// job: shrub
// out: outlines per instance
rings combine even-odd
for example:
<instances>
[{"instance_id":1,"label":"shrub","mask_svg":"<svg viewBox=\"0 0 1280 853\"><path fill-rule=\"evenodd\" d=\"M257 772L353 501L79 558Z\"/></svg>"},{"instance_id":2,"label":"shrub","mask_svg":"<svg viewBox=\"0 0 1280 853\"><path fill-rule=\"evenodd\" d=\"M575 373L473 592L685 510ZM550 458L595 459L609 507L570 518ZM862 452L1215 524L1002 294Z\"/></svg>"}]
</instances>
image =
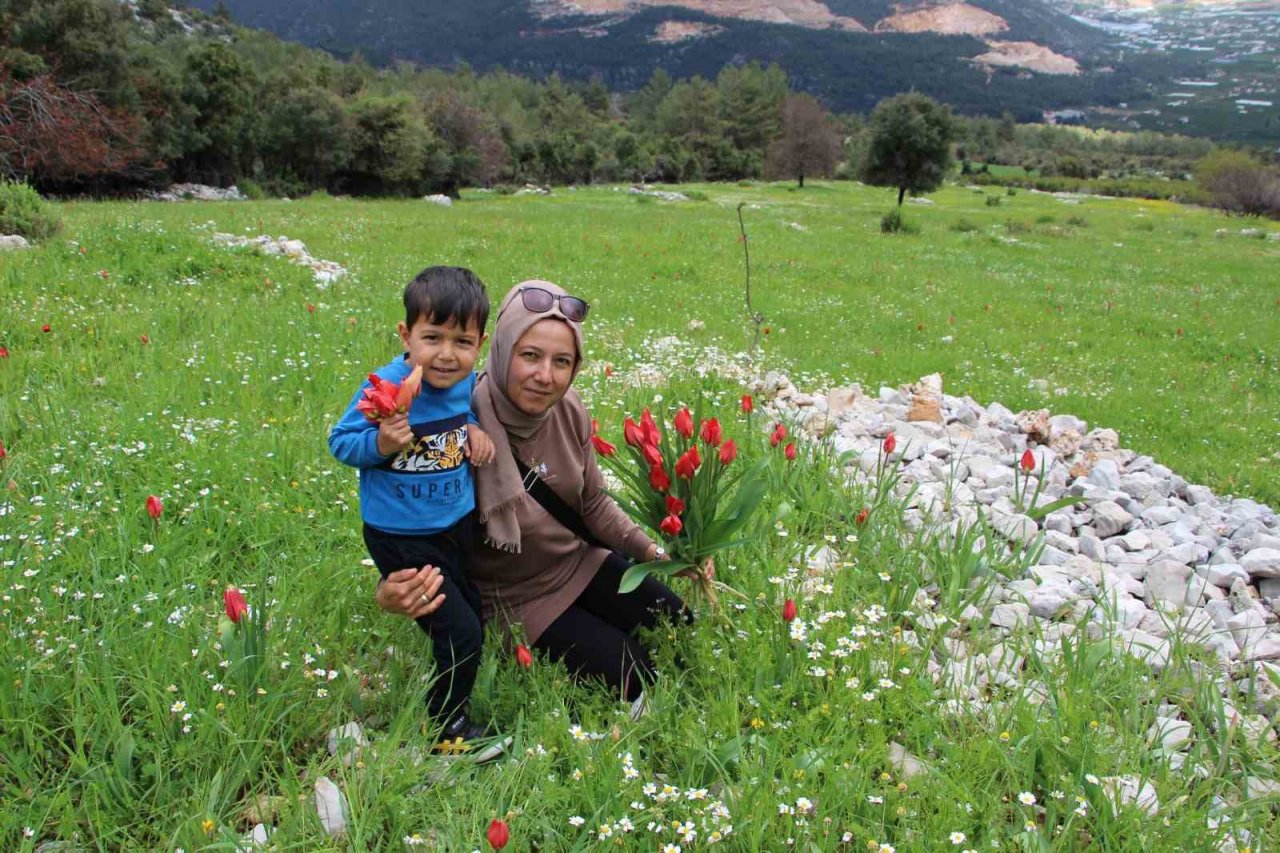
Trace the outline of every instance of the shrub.
<instances>
[{"instance_id":1,"label":"shrub","mask_svg":"<svg viewBox=\"0 0 1280 853\"><path fill-rule=\"evenodd\" d=\"M708 201L708 196L703 192L695 190L690 190L682 192L688 200L695 201Z\"/></svg>"},{"instance_id":2,"label":"shrub","mask_svg":"<svg viewBox=\"0 0 1280 853\"><path fill-rule=\"evenodd\" d=\"M881 217L880 224L880 229L882 233L897 233L903 229L903 219L899 210L894 210Z\"/></svg>"},{"instance_id":3,"label":"shrub","mask_svg":"<svg viewBox=\"0 0 1280 853\"><path fill-rule=\"evenodd\" d=\"M52 207L32 188L24 182L5 181L0 181L0 235L19 235L33 241L43 240L57 233L61 227L60 219Z\"/></svg>"},{"instance_id":4,"label":"shrub","mask_svg":"<svg viewBox=\"0 0 1280 853\"><path fill-rule=\"evenodd\" d=\"M268 192L258 182L248 178L244 178L237 182L237 187L242 194L249 200L262 200L268 198Z\"/></svg>"},{"instance_id":5,"label":"shrub","mask_svg":"<svg viewBox=\"0 0 1280 853\"><path fill-rule=\"evenodd\" d=\"M1010 197L1016 196L1018 192L1017 188L1013 186L1006 186L1006 195Z\"/></svg>"},{"instance_id":6,"label":"shrub","mask_svg":"<svg viewBox=\"0 0 1280 853\"><path fill-rule=\"evenodd\" d=\"M1088 221L1084 218L1077 215L1073 215L1066 220L1066 225L1073 227L1078 227L1082 228L1088 226Z\"/></svg>"},{"instance_id":7,"label":"shrub","mask_svg":"<svg viewBox=\"0 0 1280 853\"><path fill-rule=\"evenodd\" d=\"M1255 216L1280 216L1280 170L1266 165L1245 152L1225 149L1218 149L1205 156L1196 166L1196 180L1213 205L1229 212Z\"/></svg>"},{"instance_id":8,"label":"shrub","mask_svg":"<svg viewBox=\"0 0 1280 853\"><path fill-rule=\"evenodd\" d=\"M949 230L960 233L971 233L979 230L977 225L965 219L962 219L949 226Z\"/></svg>"},{"instance_id":9,"label":"shrub","mask_svg":"<svg viewBox=\"0 0 1280 853\"><path fill-rule=\"evenodd\" d=\"M1048 214L1044 214L1036 218L1037 224L1051 224L1057 221L1053 215Z\"/></svg>"},{"instance_id":10,"label":"shrub","mask_svg":"<svg viewBox=\"0 0 1280 853\"><path fill-rule=\"evenodd\" d=\"M1005 221L1004 225L1007 234L1011 236L1025 234L1031 231L1030 225L1024 221L1010 219Z\"/></svg>"},{"instance_id":11,"label":"shrub","mask_svg":"<svg viewBox=\"0 0 1280 853\"><path fill-rule=\"evenodd\" d=\"M1002 201L1001 197L989 195L985 199L985 203L987 207L997 207L1001 205Z\"/></svg>"}]
</instances>

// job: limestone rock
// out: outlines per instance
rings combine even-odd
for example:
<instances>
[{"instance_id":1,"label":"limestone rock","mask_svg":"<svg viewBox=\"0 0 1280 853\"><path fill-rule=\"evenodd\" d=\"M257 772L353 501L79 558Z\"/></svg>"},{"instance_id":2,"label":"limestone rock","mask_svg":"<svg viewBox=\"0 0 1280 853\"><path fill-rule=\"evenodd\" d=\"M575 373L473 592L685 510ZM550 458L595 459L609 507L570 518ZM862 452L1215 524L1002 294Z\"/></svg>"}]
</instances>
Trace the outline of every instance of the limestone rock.
<instances>
[{"instance_id":1,"label":"limestone rock","mask_svg":"<svg viewBox=\"0 0 1280 853\"><path fill-rule=\"evenodd\" d=\"M1042 444L1048 444L1051 436L1050 414L1046 408L1041 410L1025 411L1018 414L1015 421L1018 431L1026 434L1029 440Z\"/></svg>"},{"instance_id":2,"label":"limestone rock","mask_svg":"<svg viewBox=\"0 0 1280 853\"><path fill-rule=\"evenodd\" d=\"M1159 809L1159 802L1156 790L1150 783L1133 776L1103 777L1100 781L1104 793L1111 803L1114 814L1118 815L1122 808L1131 806L1151 816L1155 816Z\"/></svg>"},{"instance_id":3,"label":"limestone rock","mask_svg":"<svg viewBox=\"0 0 1280 853\"><path fill-rule=\"evenodd\" d=\"M348 809L345 797L337 786L326 777L321 777L315 781L315 805L322 825L326 833L330 835L337 835L346 832Z\"/></svg>"},{"instance_id":4,"label":"limestone rock","mask_svg":"<svg viewBox=\"0 0 1280 853\"><path fill-rule=\"evenodd\" d=\"M1124 531L1132 521L1133 517L1116 503L1112 501L1105 501L1093 507L1093 526L1098 536L1104 539Z\"/></svg>"},{"instance_id":5,"label":"limestone rock","mask_svg":"<svg viewBox=\"0 0 1280 853\"><path fill-rule=\"evenodd\" d=\"M22 235L0 235L0 250L13 250L30 249L30 244Z\"/></svg>"},{"instance_id":6,"label":"limestone rock","mask_svg":"<svg viewBox=\"0 0 1280 853\"><path fill-rule=\"evenodd\" d=\"M1280 550L1268 548L1259 548L1247 552L1240 560L1240 566L1252 577L1268 578L1280 577Z\"/></svg>"}]
</instances>

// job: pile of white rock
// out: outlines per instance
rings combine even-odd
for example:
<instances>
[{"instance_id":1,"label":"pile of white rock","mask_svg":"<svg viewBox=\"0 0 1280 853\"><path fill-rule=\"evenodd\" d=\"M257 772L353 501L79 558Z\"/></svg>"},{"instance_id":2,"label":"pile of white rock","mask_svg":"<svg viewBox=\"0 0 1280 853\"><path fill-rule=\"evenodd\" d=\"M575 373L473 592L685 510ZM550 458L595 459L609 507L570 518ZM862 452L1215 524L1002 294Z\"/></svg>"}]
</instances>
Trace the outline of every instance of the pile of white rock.
<instances>
[{"instance_id":1,"label":"pile of white rock","mask_svg":"<svg viewBox=\"0 0 1280 853\"><path fill-rule=\"evenodd\" d=\"M211 238L216 245L237 248L252 248L264 254L285 257L292 263L311 268L318 288L323 289L332 283L346 276L349 272L337 262L318 259L311 256L303 242L283 236L273 237L262 235L254 237L247 237L223 233L214 233Z\"/></svg>"},{"instance_id":2,"label":"pile of white rock","mask_svg":"<svg viewBox=\"0 0 1280 853\"><path fill-rule=\"evenodd\" d=\"M671 191L655 190L645 185L631 186L627 191L628 194L646 196L656 198L667 201L688 201L689 197L682 193Z\"/></svg>"},{"instance_id":3,"label":"pile of white rock","mask_svg":"<svg viewBox=\"0 0 1280 853\"><path fill-rule=\"evenodd\" d=\"M905 521L915 531L927 526L943 537L983 519L991 535L1036 558L1023 576L1003 579L961 614L936 614L937 601L924 594L917 604L930 620L943 615L967 624L971 633L954 635L932 653L930 674L956 697L957 710L979 707L989 685L1002 685L1041 705L1049 692L1024 670L1029 643L1043 659L1056 656L1061 638L1080 631L1140 660L1156 674L1169 665L1180 642L1208 649L1219 664L1201 670L1217 683L1229 725L1238 726L1252 742L1277 740L1273 717L1280 706L1280 522L1274 509L1249 499L1217 496L1206 486L1192 484L1152 458L1122 447L1114 429L1093 428L1077 417L1041 410L1016 413L996 402L984 407L972 399L943 394L941 378L935 374L903 388L883 388L871 397L855 384L820 395L802 393L783 375L772 373L748 385L770 420L786 421L816 440L830 441L855 481L874 477L886 435L894 433L896 448L889 459L901 473L900 495L912 494ZM1176 767L1185 760L1191 725L1171 706L1163 710L1151 743ZM818 582L837 562L822 549L810 554L810 571ZM1280 792L1280 783L1252 776L1245 787L1249 797ZM1069 497L1080 501L1042 515L1031 510ZM1031 469L1020 467L1029 448Z\"/></svg>"},{"instance_id":4,"label":"pile of white rock","mask_svg":"<svg viewBox=\"0 0 1280 853\"><path fill-rule=\"evenodd\" d=\"M158 201L175 202L188 200L209 201L244 201L248 198L234 185L225 189L201 184L186 183L171 185L167 190L150 192L145 195L146 199Z\"/></svg>"}]
</instances>

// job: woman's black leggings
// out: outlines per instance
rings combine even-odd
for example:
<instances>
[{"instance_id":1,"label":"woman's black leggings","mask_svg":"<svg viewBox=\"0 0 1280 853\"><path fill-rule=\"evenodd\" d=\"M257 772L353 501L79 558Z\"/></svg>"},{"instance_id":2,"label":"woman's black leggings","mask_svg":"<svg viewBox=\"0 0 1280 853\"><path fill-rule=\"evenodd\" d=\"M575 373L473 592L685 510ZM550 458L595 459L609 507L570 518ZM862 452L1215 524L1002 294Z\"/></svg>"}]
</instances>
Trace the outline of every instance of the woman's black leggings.
<instances>
[{"instance_id":1,"label":"woman's black leggings","mask_svg":"<svg viewBox=\"0 0 1280 853\"><path fill-rule=\"evenodd\" d=\"M629 701L638 699L646 682L651 681L656 673L652 660L633 635L638 627L653 628L664 618L673 622L692 622L692 614L674 592L652 577L647 577L636 590L625 594L618 593L620 581L631 562L611 552L588 585L571 606L547 627L534 645L565 664L571 673L581 677L602 679L608 686Z\"/></svg>"}]
</instances>

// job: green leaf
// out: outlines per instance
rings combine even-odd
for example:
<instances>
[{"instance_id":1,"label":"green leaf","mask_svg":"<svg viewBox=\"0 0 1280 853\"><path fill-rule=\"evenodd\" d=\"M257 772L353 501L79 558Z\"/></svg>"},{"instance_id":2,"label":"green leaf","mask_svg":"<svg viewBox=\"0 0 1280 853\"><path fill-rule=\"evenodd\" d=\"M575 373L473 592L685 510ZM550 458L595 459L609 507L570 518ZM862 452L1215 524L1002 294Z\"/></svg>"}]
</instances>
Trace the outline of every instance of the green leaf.
<instances>
[{"instance_id":1,"label":"green leaf","mask_svg":"<svg viewBox=\"0 0 1280 853\"><path fill-rule=\"evenodd\" d=\"M1068 496L1044 505L1030 509L1026 513L1027 516L1035 521L1039 521L1049 514L1058 510L1084 502L1087 499L1082 496Z\"/></svg>"}]
</instances>

